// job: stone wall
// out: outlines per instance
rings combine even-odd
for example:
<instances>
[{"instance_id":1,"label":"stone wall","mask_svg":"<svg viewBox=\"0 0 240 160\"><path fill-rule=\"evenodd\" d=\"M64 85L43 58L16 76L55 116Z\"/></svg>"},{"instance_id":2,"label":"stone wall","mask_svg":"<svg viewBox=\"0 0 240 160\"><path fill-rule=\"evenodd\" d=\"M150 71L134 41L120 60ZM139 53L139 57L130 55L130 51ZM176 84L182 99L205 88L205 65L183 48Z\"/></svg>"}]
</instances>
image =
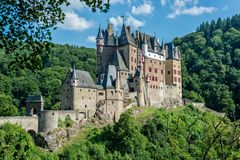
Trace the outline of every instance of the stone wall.
<instances>
[{"instance_id":1,"label":"stone wall","mask_svg":"<svg viewBox=\"0 0 240 160\"><path fill-rule=\"evenodd\" d=\"M75 121L76 122L80 120L82 120L86 118L87 117L86 113L81 112L72 110L44 110L46 111L42 111L40 116L39 117L39 132L47 132L52 130L58 127L58 120L60 119L65 120L66 117L69 116L71 120Z\"/></svg>"},{"instance_id":2,"label":"stone wall","mask_svg":"<svg viewBox=\"0 0 240 160\"><path fill-rule=\"evenodd\" d=\"M0 117L0 125L2 125L8 122L13 124L17 124L21 125L25 130L26 128L26 131L32 130L36 132L38 132L38 117L36 116L16 116L12 117Z\"/></svg>"}]
</instances>

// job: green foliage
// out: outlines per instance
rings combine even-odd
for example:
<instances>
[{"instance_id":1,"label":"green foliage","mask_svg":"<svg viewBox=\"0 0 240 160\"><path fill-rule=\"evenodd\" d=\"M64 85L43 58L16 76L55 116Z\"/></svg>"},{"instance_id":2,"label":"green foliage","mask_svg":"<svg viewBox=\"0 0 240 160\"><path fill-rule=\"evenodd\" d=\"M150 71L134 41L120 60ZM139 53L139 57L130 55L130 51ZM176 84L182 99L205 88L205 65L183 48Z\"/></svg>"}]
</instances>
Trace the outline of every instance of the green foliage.
<instances>
[{"instance_id":1,"label":"green foliage","mask_svg":"<svg viewBox=\"0 0 240 160\"><path fill-rule=\"evenodd\" d=\"M17 107L12 104L12 98L10 96L3 94L5 93L0 92L0 116L16 116L18 115L18 111Z\"/></svg>"},{"instance_id":2,"label":"green foliage","mask_svg":"<svg viewBox=\"0 0 240 160\"><path fill-rule=\"evenodd\" d=\"M207 22L203 23L198 27L197 31L175 40L175 44L180 46L182 51L183 85L183 93L184 97L201 102L206 101L207 106L217 111L225 112L233 119L240 119L240 99L239 101L240 80L240 22L239 24L240 15L235 15L235 16L223 20L220 18L216 21Z\"/></svg>"},{"instance_id":3,"label":"green foliage","mask_svg":"<svg viewBox=\"0 0 240 160\"><path fill-rule=\"evenodd\" d=\"M53 46L50 56L44 59L44 69L36 71L32 71L28 69L11 70L7 67L11 62L11 58L7 55L0 49L0 81L2 82L0 85L0 91L11 97L12 102L18 109L22 113L22 111L25 107L25 102L28 96L29 95L42 94L45 102L45 109L60 109L60 92L61 84L70 68L73 62L77 62L77 69L81 69L89 71L93 78L95 79L96 69L95 70L96 62L96 55L95 50L83 47L72 46L66 45L57 45L57 44ZM1 113L1 109L0 107L0 115Z\"/></svg>"},{"instance_id":4,"label":"green foliage","mask_svg":"<svg viewBox=\"0 0 240 160\"><path fill-rule=\"evenodd\" d=\"M167 159L235 159L239 158L239 153L238 136L240 136L239 128L239 122L230 122L230 120L224 117L219 117L212 113L199 110L193 106L191 105L171 110L159 109L147 117L145 121L135 119L131 111L122 114L120 120L112 126L110 125L103 128L93 129L77 140L74 140L72 144L65 147L58 155L60 159L98 159L102 160L109 159ZM146 108L147 114L149 112Z\"/></svg>"},{"instance_id":5,"label":"green foliage","mask_svg":"<svg viewBox=\"0 0 240 160\"><path fill-rule=\"evenodd\" d=\"M15 69L22 68L27 68L32 70L39 69L44 67L44 61L49 55L52 45L53 44L49 42L52 40L51 31L56 29L57 23L63 23L65 15L62 9L63 6L67 6L70 4L70 0L46 0L42 1L32 0L4 0L0 2L0 19L1 23L0 30L0 49L4 49L5 52L11 57L12 57L10 65L12 67ZM100 11L107 12L110 7L109 1L95 0L78 0L84 3L91 8L94 13L98 8Z\"/></svg>"},{"instance_id":6,"label":"green foliage","mask_svg":"<svg viewBox=\"0 0 240 160\"><path fill-rule=\"evenodd\" d=\"M74 123L74 121L69 117L71 116L66 116L64 120L63 120L59 118L58 121L58 127L62 128L67 127L71 127Z\"/></svg>"}]
</instances>

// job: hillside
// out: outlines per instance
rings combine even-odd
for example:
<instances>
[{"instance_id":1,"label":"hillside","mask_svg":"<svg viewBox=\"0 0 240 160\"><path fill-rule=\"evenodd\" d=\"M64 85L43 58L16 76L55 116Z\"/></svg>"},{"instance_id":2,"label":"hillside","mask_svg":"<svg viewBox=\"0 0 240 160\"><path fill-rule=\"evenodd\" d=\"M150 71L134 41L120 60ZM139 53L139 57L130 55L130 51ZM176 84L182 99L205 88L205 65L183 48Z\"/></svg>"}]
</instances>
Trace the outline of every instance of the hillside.
<instances>
[{"instance_id":1,"label":"hillside","mask_svg":"<svg viewBox=\"0 0 240 160\"><path fill-rule=\"evenodd\" d=\"M240 15L236 15L230 18L224 19L219 18L217 21L213 20L210 22L204 22L197 28L196 32L188 34L184 37L175 39L175 45L180 45L182 52L183 84L183 96L196 101L205 101L207 106L208 107L217 111L225 112L233 119L240 119Z\"/></svg>"},{"instance_id":2,"label":"hillside","mask_svg":"<svg viewBox=\"0 0 240 160\"><path fill-rule=\"evenodd\" d=\"M29 94L42 94L44 98L45 102L45 109L58 109L60 105L60 88L62 81L65 77L73 62L75 62L78 69L86 70L90 72L93 78L95 78L96 64L96 56L95 49L74 46L64 45L59 45L55 44L49 56L45 57L44 64L44 68L41 70L36 70L34 71L26 69L12 70L8 68L12 60L12 57L3 53L3 51L0 51L0 82L1 80L0 89L0 103L2 107L0 109L0 116L12 115L25 114L24 109L26 99Z\"/></svg>"},{"instance_id":3,"label":"hillside","mask_svg":"<svg viewBox=\"0 0 240 160\"><path fill-rule=\"evenodd\" d=\"M0 149L0 157L4 158L15 159L21 157L24 159L28 158L39 159L97 159L101 160L120 159L207 159L240 159L239 144L239 122L232 122L226 117L219 117L212 113L199 110L190 105L185 107L180 107L176 109L166 110L167 109L140 108L136 107L121 115L119 122L102 128L88 127L82 130L78 136L58 151L51 153L44 151L34 145L28 134L22 129L16 126L7 124L0 128L0 136L1 140Z\"/></svg>"}]
</instances>

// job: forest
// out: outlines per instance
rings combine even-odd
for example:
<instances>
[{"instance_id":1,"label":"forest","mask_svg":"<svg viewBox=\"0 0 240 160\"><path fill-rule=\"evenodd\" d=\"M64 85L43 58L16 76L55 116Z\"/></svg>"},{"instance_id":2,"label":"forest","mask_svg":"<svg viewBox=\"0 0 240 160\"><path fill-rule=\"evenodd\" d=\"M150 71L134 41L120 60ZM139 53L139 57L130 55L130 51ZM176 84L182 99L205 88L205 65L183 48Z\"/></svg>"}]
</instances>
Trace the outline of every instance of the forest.
<instances>
[{"instance_id":1,"label":"forest","mask_svg":"<svg viewBox=\"0 0 240 160\"><path fill-rule=\"evenodd\" d=\"M206 106L217 111L227 113L230 118L234 120L240 118L240 15L236 15L232 17L224 19L219 18L217 21L213 20L210 22L205 22L200 25L194 33L191 33L181 38L177 38L174 40L175 44L180 46L182 51L183 89L183 96L192 100L206 103Z\"/></svg>"},{"instance_id":2,"label":"forest","mask_svg":"<svg viewBox=\"0 0 240 160\"><path fill-rule=\"evenodd\" d=\"M181 159L191 160L206 159L240 159L239 144L240 131L239 128L239 122L232 122L226 117L220 117L213 113L200 110L190 105L169 110L152 108L142 108L136 107L122 114L119 121L113 125L108 125L102 128L89 126L82 130L79 135L63 147L54 152L47 152L35 146L34 142L28 133L20 127L10 124L6 124L0 127L0 159L46 159L75 160L79 159L84 160L94 159L103 160L129 160L133 159L137 160L160 159L164 160Z\"/></svg>"},{"instance_id":3,"label":"forest","mask_svg":"<svg viewBox=\"0 0 240 160\"><path fill-rule=\"evenodd\" d=\"M61 84L65 77L68 71L71 67L73 63L75 64L77 69L81 69L89 71L92 77L95 79L96 65L96 56L95 49L93 49L82 47L66 45L61 45L55 44L51 50L51 54L44 58L43 65L43 69L39 70L30 70L25 68L11 69L10 67L12 60L10 56L2 51L0 51L0 81L3 83L0 83L0 105L2 106L0 109L0 116L21 115L25 115L25 102L28 96L28 95L41 94L43 95L45 103L45 109L59 109L60 105L60 92Z\"/></svg>"}]
</instances>

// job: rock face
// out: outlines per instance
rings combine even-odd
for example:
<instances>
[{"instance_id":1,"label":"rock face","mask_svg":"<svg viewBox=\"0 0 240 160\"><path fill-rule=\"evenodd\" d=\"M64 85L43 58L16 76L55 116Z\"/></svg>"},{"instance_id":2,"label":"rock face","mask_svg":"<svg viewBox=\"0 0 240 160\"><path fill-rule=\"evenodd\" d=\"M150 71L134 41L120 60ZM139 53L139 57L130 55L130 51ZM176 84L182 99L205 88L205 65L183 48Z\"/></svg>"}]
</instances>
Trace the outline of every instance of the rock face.
<instances>
[{"instance_id":1,"label":"rock face","mask_svg":"<svg viewBox=\"0 0 240 160\"><path fill-rule=\"evenodd\" d=\"M44 133L40 133L33 135L31 134L37 146L44 148L51 152L61 147L66 143L68 142L75 136L79 133L79 131L87 125L104 125L108 124L108 122L94 118L95 119L88 119L82 120L77 123L73 124L72 127L62 128L57 128L51 131Z\"/></svg>"}]
</instances>

